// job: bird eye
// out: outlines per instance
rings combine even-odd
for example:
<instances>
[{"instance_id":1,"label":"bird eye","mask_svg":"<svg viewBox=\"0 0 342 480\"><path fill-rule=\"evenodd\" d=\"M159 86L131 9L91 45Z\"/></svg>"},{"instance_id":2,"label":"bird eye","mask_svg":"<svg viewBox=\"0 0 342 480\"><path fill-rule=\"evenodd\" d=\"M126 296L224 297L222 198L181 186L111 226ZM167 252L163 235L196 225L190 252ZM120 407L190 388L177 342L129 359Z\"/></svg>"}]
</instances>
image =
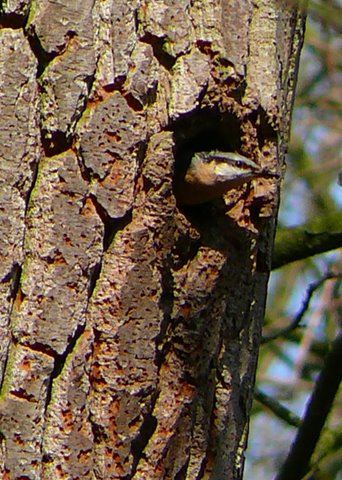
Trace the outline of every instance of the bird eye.
<instances>
[{"instance_id":1,"label":"bird eye","mask_svg":"<svg viewBox=\"0 0 342 480\"><path fill-rule=\"evenodd\" d=\"M236 161L235 163L237 167L240 167L238 168L242 167L242 162L240 161Z\"/></svg>"}]
</instances>

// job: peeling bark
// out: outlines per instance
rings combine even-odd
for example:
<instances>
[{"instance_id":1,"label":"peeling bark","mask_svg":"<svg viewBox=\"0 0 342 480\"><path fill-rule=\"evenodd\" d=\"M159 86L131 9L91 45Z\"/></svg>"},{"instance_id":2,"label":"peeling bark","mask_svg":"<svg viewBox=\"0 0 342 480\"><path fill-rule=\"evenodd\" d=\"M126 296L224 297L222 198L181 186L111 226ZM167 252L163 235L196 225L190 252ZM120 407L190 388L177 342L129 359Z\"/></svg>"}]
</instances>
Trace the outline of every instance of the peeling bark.
<instances>
[{"instance_id":1,"label":"peeling bark","mask_svg":"<svg viewBox=\"0 0 342 480\"><path fill-rule=\"evenodd\" d=\"M140 1L36 2L5 0L0 11L1 127L0 131L1 169L0 318L0 464L1 478L144 479L241 479L254 380L279 197L277 177L258 180L226 195L224 199L203 206L182 208L173 195L173 177L186 168L193 152L214 149L237 151L276 173L283 169L304 19L301 13L284 1Z\"/></svg>"}]
</instances>

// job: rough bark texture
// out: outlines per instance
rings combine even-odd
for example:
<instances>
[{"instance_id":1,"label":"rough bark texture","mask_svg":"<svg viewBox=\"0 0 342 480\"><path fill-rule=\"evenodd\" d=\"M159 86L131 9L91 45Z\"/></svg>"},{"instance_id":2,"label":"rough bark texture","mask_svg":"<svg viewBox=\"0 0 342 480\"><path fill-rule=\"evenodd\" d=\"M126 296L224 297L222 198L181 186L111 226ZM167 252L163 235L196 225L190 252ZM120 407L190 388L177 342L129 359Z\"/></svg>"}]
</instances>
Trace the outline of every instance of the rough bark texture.
<instances>
[{"instance_id":1,"label":"rough bark texture","mask_svg":"<svg viewBox=\"0 0 342 480\"><path fill-rule=\"evenodd\" d=\"M0 22L0 148L1 154L0 341L0 470L3 479L241 479L243 460L278 201L278 185L268 177L226 195L225 199L209 205L182 209L173 195L173 178L195 151L214 149L239 152L274 171L281 170L286 145L303 21L295 9L277 0L181 0L112 0L52 1L8 0L2 2Z\"/></svg>"}]
</instances>

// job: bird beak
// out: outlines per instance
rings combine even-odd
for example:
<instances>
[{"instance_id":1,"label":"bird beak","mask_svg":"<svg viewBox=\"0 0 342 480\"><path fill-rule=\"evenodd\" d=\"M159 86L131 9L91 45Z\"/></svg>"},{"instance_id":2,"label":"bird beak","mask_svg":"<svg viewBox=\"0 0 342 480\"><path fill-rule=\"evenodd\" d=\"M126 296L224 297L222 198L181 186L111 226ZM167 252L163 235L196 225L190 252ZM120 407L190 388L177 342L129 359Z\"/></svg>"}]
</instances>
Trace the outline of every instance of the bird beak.
<instances>
[{"instance_id":1,"label":"bird beak","mask_svg":"<svg viewBox=\"0 0 342 480\"><path fill-rule=\"evenodd\" d=\"M267 178L280 178L281 176L282 175L278 172L273 172L266 169L262 169L260 172L260 176Z\"/></svg>"}]
</instances>

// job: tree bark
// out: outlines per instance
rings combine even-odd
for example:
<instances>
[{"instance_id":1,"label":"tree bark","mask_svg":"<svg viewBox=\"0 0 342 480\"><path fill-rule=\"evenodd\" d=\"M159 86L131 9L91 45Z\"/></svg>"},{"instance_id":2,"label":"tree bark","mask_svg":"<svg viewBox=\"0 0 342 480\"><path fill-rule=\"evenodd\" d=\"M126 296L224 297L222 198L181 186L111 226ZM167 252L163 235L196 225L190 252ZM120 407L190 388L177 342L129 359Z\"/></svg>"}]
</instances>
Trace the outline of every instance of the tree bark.
<instances>
[{"instance_id":1,"label":"tree bark","mask_svg":"<svg viewBox=\"0 0 342 480\"><path fill-rule=\"evenodd\" d=\"M276 177L257 180L210 204L185 208L178 204L173 192L173 179L197 150L238 151L273 172L282 172L304 23L302 14L286 2L271 0L174 1L160 0L32 2L9 0L2 3L0 36L1 104L1 199L0 222L1 333L0 466L3 479L241 479L254 380L278 204L279 184Z\"/></svg>"}]
</instances>

